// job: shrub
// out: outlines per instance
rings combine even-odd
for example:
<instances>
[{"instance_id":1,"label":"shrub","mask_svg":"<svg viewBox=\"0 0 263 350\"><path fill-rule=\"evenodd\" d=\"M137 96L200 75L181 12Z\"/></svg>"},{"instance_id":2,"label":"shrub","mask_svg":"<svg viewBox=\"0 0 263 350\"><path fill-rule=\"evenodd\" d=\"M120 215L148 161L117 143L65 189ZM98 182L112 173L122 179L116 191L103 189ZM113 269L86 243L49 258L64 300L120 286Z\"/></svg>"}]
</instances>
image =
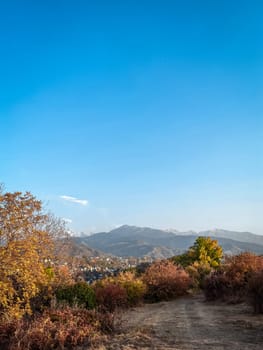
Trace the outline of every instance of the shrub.
<instances>
[{"instance_id":1,"label":"shrub","mask_svg":"<svg viewBox=\"0 0 263 350\"><path fill-rule=\"evenodd\" d=\"M147 269L150 265L150 263L148 262L144 262L140 263L140 264L136 266L136 273L139 277L140 276L145 273Z\"/></svg>"},{"instance_id":2,"label":"shrub","mask_svg":"<svg viewBox=\"0 0 263 350\"><path fill-rule=\"evenodd\" d=\"M93 343L102 333L113 329L113 316L105 314L101 315L94 311L66 307L65 309L47 310L41 315L36 316L31 319L22 319L4 324L0 324L0 346L1 350L39 350L62 349L72 349L79 346L83 346L87 347Z\"/></svg>"},{"instance_id":3,"label":"shrub","mask_svg":"<svg viewBox=\"0 0 263 350\"><path fill-rule=\"evenodd\" d=\"M96 302L100 310L104 311L105 310L111 312L113 312L116 308L121 307L125 307L127 304L127 294L125 289L119 285L114 283L109 282L106 284L102 283L98 283L95 287Z\"/></svg>"},{"instance_id":4,"label":"shrub","mask_svg":"<svg viewBox=\"0 0 263 350\"><path fill-rule=\"evenodd\" d=\"M211 271L211 267L209 264L205 263L202 263L196 262L191 265L186 267L185 269L188 273L190 276L192 280L192 288L197 290L201 288L202 290L204 287L204 281Z\"/></svg>"},{"instance_id":5,"label":"shrub","mask_svg":"<svg viewBox=\"0 0 263 350\"><path fill-rule=\"evenodd\" d=\"M188 289L190 286L191 280L188 273L182 268L173 264L173 263L167 260L165 261L158 261L152 264L146 271L143 277L143 281L145 282L147 286L146 299L153 302L164 300L169 300L182 295L186 294Z\"/></svg>"},{"instance_id":6,"label":"shrub","mask_svg":"<svg viewBox=\"0 0 263 350\"><path fill-rule=\"evenodd\" d=\"M230 257L225 258L225 268L227 273L229 277L236 279L234 280L239 280L246 281L253 272L262 270L263 268L263 257L259 256L256 255L252 253L246 252L247 253L242 253L238 255Z\"/></svg>"},{"instance_id":7,"label":"shrub","mask_svg":"<svg viewBox=\"0 0 263 350\"><path fill-rule=\"evenodd\" d=\"M5 321L2 320L0 324L0 349L3 350L7 350L9 349L10 341L15 333L17 328L17 326L19 323L19 321L15 319L11 319L13 320Z\"/></svg>"},{"instance_id":8,"label":"shrub","mask_svg":"<svg viewBox=\"0 0 263 350\"><path fill-rule=\"evenodd\" d=\"M261 272L255 272L251 277L248 282L248 299L249 303L253 306L255 314L256 313L263 313L263 270L259 271Z\"/></svg>"},{"instance_id":9,"label":"shrub","mask_svg":"<svg viewBox=\"0 0 263 350\"><path fill-rule=\"evenodd\" d=\"M136 280L134 281L127 281L123 282L122 287L126 290L127 296L127 300L128 306L135 306L141 304L143 300L144 296L146 292L146 285L140 280Z\"/></svg>"},{"instance_id":10,"label":"shrub","mask_svg":"<svg viewBox=\"0 0 263 350\"><path fill-rule=\"evenodd\" d=\"M136 276L134 272L128 271L129 272L124 272L119 274L115 279L115 283L119 284L120 286L124 288L127 294L127 302L128 306L134 306L140 304L143 300L146 290L146 286L142 279L137 277Z\"/></svg>"},{"instance_id":11,"label":"shrub","mask_svg":"<svg viewBox=\"0 0 263 350\"><path fill-rule=\"evenodd\" d=\"M204 292L206 299L206 300L210 301L219 299L223 299L227 296L231 289L230 285L230 281L228 277L225 274L224 270L220 268L220 270L213 272L210 276L205 279L204 284Z\"/></svg>"},{"instance_id":12,"label":"shrub","mask_svg":"<svg viewBox=\"0 0 263 350\"><path fill-rule=\"evenodd\" d=\"M71 306L75 305L82 306L83 306L90 309L95 307L95 294L94 289L85 282L80 282L72 285L61 287L58 288L55 292L57 300L60 303L66 303Z\"/></svg>"},{"instance_id":13,"label":"shrub","mask_svg":"<svg viewBox=\"0 0 263 350\"><path fill-rule=\"evenodd\" d=\"M108 277L96 282L95 287L96 292L98 302L102 305L105 298L106 308L107 309L109 304L115 304L117 304L109 307L111 309L117 307L125 307L138 305L143 302L144 295L146 291L146 286L142 279L136 276L135 271L125 271L114 277ZM115 302L113 301L109 302L106 297L102 296L107 292L101 290L105 288L112 294L112 298L116 297L120 299ZM113 287L114 284L117 287Z\"/></svg>"},{"instance_id":14,"label":"shrub","mask_svg":"<svg viewBox=\"0 0 263 350\"><path fill-rule=\"evenodd\" d=\"M216 299L220 299L231 302L241 302L246 300L247 294L248 283L253 274L263 269L263 257L257 256L251 253L242 253L238 255L231 257L227 257L224 264L218 272L213 272L206 280L204 286L204 291L206 296L208 300Z\"/></svg>"},{"instance_id":15,"label":"shrub","mask_svg":"<svg viewBox=\"0 0 263 350\"><path fill-rule=\"evenodd\" d=\"M45 309L50 308L52 301L53 299L54 301L54 292L51 286L43 286L40 290L37 295L32 298L31 299L30 301L31 309L33 313L38 312L43 312Z\"/></svg>"},{"instance_id":16,"label":"shrub","mask_svg":"<svg viewBox=\"0 0 263 350\"><path fill-rule=\"evenodd\" d=\"M111 312L107 312L106 310L103 310L103 312L98 312L96 313L96 317L98 321L100 329L103 333L112 333L115 329L115 314Z\"/></svg>"}]
</instances>

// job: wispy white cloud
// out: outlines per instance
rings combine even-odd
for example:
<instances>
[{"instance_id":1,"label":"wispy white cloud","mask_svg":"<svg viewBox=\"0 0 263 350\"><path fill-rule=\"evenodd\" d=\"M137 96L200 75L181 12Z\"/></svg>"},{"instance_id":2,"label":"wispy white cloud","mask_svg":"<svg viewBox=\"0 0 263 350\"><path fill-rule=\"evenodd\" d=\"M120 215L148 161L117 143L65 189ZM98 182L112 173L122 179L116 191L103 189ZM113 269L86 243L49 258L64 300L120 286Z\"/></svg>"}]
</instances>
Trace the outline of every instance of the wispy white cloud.
<instances>
[{"instance_id":1,"label":"wispy white cloud","mask_svg":"<svg viewBox=\"0 0 263 350\"><path fill-rule=\"evenodd\" d=\"M63 221L66 223L72 223L73 221L71 219L67 218L63 218Z\"/></svg>"},{"instance_id":2,"label":"wispy white cloud","mask_svg":"<svg viewBox=\"0 0 263 350\"><path fill-rule=\"evenodd\" d=\"M88 200L84 199L80 199L70 196L65 195L61 195L60 198L64 200L79 204L85 206L87 206L89 204Z\"/></svg>"}]
</instances>

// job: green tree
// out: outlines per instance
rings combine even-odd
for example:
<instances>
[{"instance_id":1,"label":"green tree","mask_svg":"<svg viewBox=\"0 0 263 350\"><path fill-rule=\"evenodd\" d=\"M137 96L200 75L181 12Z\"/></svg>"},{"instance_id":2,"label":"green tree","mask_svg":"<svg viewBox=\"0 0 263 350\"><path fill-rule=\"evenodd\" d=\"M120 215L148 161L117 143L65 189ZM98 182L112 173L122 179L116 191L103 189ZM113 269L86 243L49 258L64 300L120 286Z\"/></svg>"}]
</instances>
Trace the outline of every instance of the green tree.
<instances>
[{"instance_id":1,"label":"green tree","mask_svg":"<svg viewBox=\"0 0 263 350\"><path fill-rule=\"evenodd\" d=\"M173 257L172 260L176 263L178 263L185 267L189 266L194 264L207 265L211 268L217 268L220 264L223 255L223 251L217 240L214 240L209 237L198 237L192 247L190 247L186 253L178 256Z\"/></svg>"},{"instance_id":2,"label":"green tree","mask_svg":"<svg viewBox=\"0 0 263 350\"><path fill-rule=\"evenodd\" d=\"M187 269L186 270L192 278L193 284L193 288L202 288L206 276L210 273L212 269L218 268L223 255L223 252L221 247L216 240L211 239L210 237L198 237L195 242L194 245L189 248L187 252L181 255L170 258L175 264L179 264Z\"/></svg>"},{"instance_id":3,"label":"green tree","mask_svg":"<svg viewBox=\"0 0 263 350\"><path fill-rule=\"evenodd\" d=\"M198 237L195 242L193 246L189 249L189 253L193 261L194 262L198 262L204 264L208 264L210 267L215 268L219 266L223 255L223 251L221 246L219 245L217 240L214 240L209 237Z\"/></svg>"}]
</instances>

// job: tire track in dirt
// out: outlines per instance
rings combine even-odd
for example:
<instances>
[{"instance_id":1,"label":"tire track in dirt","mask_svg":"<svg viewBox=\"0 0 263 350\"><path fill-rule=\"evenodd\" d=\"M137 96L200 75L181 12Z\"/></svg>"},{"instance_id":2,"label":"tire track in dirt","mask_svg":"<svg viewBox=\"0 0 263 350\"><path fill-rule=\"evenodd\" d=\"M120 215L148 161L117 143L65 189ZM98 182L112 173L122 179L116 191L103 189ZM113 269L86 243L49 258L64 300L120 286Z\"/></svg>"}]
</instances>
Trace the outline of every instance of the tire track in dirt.
<instances>
[{"instance_id":1,"label":"tire track in dirt","mask_svg":"<svg viewBox=\"0 0 263 350\"><path fill-rule=\"evenodd\" d=\"M263 350L263 315L257 316L253 315L246 305L229 305L221 303L217 303L205 302L203 296L197 294L197 296L181 298L170 302L162 302L155 304L149 304L142 307L135 308L123 314L121 318L121 332L113 338L111 344L106 348L115 350L119 349L124 350L136 349L147 350L244 350Z\"/></svg>"}]
</instances>

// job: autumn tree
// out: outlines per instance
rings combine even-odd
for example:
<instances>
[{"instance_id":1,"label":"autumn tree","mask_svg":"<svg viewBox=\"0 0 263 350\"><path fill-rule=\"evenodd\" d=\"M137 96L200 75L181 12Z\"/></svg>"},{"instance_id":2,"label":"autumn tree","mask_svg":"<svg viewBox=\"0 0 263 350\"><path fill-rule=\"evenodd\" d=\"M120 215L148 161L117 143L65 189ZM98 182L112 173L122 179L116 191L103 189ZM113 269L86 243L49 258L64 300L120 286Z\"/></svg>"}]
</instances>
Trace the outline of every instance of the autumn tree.
<instances>
[{"instance_id":1,"label":"autumn tree","mask_svg":"<svg viewBox=\"0 0 263 350\"><path fill-rule=\"evenodd\" d=\"M204 263L207 264L213 268L215 268L219 266L223 253L222 247L219 245L217 240L214 240L209 237L198 237L195 242L193 246L189 248L189 254L192 259L194 262L196 261L200 263Z\"/></svg>"},{"instance_id":2,"label":"autumn tree","mask_svg":"<svg viewBox=\"0 0 263 350\"><path fill-rule=\"evenodd\" d=\"M189 248L187 252L181 255L173 257L173 261L180 264L185 267L186 267L195 263L202 264L206 264L210 266L208 267L214 268L218 267L223 255L223 251L221 246L219 245L217 240L214 240L209 237L198 237L195 242L194 245Z\"/></svg>"},{"instance_id":3,"label":"autumn tree","mask_svg":"<svg viewBox=\"0 0 263 350\"><path fill-rule=\"evenodd\" d=\"M189 273L192 278L193 282L193 287L199 288L203 286L204 281L206 277L213 269L217 269L220 265L221 260L223 255L223 251L221 247L216 240L214 240L209 237L198 237L195 242L194 245L189 248L187 252L183 254L178 256L174 256L171 260L176 264L178 264L186 268L187 272Z\"/></svg>"},{"instance_id":4,"label":"autumn tree","mask_svg":"<svg viewBox=\"0 0 263 350\"><path fill-rule=\"evenodd\" d=\"M43 213L41 201L37 200L30 192L23 193L19 192L9 193L0 188L0 314L7 314L18 317L26 312L30 313L30 301L39 291L42 286L47 285L50 281L50 273L46 273L55 265L58 260L57 250L57 243L62 242L67 235L65 228L61 222L47 214Z\"/></svg>"}]
</instances>

